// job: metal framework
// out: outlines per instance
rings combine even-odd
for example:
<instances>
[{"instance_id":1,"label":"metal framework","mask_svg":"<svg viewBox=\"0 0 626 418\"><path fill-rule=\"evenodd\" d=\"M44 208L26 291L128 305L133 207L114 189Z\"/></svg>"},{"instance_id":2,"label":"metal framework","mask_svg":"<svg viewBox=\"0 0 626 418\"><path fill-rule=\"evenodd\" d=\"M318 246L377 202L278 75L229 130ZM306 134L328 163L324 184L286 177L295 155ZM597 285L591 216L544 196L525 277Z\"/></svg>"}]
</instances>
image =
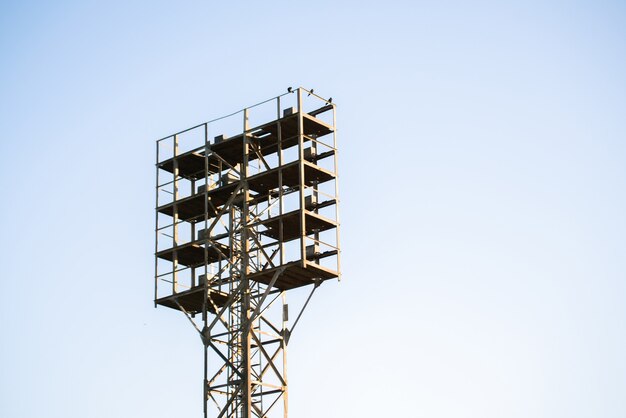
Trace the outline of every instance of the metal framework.
<instances>
[{"instance_id":1,"label":"metal framework","mask_svg":"<svg viewBox=\"0 0 626 418\"><path fill-rule=\"evenodd\" d=\"M156 185L155 304L182 311L200 335L204 348L204 377L203 392L204 416L247 418L256 417L288 416L287 393L287 345L294 328L317 288L326 280L340 278L340 259L335 104L302 87L227 116L195 126L157 141ZM294 295L298 306L294 320L289 320L287 291Z\"/></svg>"}]
</instances>

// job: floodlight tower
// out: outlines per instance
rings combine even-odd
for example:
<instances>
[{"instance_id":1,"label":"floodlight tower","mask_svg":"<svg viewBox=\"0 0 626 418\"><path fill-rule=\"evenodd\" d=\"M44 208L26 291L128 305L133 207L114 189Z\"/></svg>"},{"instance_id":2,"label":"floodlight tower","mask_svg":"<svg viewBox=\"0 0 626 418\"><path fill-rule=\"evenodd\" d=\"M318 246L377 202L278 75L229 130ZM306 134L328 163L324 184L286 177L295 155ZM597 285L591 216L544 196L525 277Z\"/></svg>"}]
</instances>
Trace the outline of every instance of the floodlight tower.
<instances>
[{"instance_id":1,"label":"floodlight tower","mask_svg":"<svg viewBox=\"0 0 626 418\"><path fill-rule=\"evenodd\" d=\"M156 185L155 304L182 311L199 334L204 347L204 377L203 392L204 416L243 418L288 416L287 396L286 349L293 331L315 291L323 282L340 277L340 261L337 169L336 114L335 104L303 88L291 89L286 93L229 115L190 128L157 141ZM290 322L286 298L288 290L298 301L295 318Z\"/></svg>"}]
</instances>

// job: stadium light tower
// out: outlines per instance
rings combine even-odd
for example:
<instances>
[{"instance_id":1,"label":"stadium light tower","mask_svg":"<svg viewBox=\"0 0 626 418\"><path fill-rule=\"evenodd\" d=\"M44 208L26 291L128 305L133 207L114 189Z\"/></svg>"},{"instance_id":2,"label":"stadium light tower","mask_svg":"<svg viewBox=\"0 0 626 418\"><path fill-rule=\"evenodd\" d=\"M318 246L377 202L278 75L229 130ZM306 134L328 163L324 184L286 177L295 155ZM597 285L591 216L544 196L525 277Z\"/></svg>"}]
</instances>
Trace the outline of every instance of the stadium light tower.
<instances>
[{"instance_id":1,"label":"stadium light tower","mask_svg":"<svg viewBox=\"0 0 626 418\"><path fill-rule=\"evenodd\" d=\"M199 334L204 348L204 377L203 392L204 416L244 418L288 416L287 345L294 329L314 293L325 280L340 279L340 259L337 166L336 105L305 88L289 88L288 92L237 112L190 128L157 141L156 185L155 304L183 312ZM298 306L290 322L286 293L297 294Z\"/></svg>"}]
</instances>

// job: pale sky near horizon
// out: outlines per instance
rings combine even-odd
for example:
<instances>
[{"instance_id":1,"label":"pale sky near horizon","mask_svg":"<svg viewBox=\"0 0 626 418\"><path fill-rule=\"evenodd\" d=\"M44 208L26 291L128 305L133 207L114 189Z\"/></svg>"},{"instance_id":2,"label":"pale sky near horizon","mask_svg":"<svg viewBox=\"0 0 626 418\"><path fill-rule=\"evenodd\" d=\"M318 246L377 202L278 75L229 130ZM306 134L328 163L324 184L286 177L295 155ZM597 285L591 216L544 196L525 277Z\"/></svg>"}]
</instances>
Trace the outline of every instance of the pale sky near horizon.
<instances>
[{"instance_id":1,"label":"pale sky near horizon","mask_svg":"<svg viewBox=\"0 0 626 418\"><path fill-rule=\"evenodd\" d=\"M290 412L292 417L555 418L620 418L626 415L626 4L616 1L432 2L412 1L319 2L3 1L0 5L0 188L3 192L0 208L0 416L10 418L201 417L202 345L182 314L153 306L154 140L282 93L291 85L311 88L337 102L343 260L343 281L321 287L289 345Z\"/></svg>"}]
</instances>

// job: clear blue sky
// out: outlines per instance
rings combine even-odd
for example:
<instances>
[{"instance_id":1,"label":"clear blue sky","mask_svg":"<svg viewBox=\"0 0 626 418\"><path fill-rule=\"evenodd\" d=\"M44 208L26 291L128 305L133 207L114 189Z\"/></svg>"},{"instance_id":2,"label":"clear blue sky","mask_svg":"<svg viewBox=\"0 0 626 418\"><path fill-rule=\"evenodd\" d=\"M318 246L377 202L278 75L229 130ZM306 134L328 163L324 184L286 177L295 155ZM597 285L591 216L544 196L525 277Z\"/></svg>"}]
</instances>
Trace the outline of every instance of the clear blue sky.
<instances>
[{"instance_id":1,"label":"clear blue sky","mask_svg":"<svg viewBox=\"0 0 626 418\"><path fill-rule=\"evenodd\" d=\"M153 307L154 139L282 93L289 86L301 85L333 98L338 105L344 281L323 285L292 339L289 354L290 408L293 417L554 418L626 417L626 5L617 1L441 2L331 2L4 1L0 6L0 231L0 416L14 418L201 417L201 342L181 314Z\"/></svg>"}]
</instances>

